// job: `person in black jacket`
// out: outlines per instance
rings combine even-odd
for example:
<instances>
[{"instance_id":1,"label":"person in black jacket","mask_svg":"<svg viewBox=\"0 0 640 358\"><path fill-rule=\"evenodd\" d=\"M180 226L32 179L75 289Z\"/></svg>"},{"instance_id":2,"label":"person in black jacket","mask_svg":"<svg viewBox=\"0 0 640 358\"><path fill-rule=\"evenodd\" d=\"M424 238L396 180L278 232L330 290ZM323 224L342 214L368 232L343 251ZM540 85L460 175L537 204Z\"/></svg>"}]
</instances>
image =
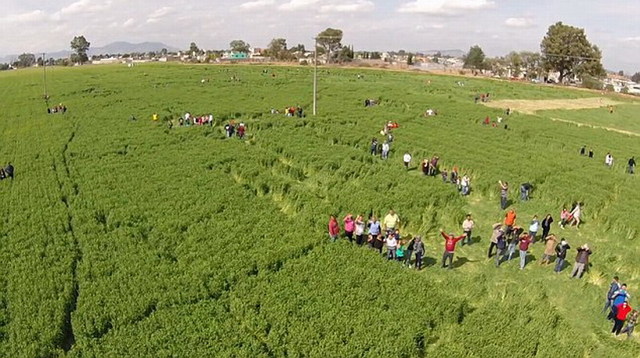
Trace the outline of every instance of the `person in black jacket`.
<instances>
[{"instance_id":1,"label":"person in black jacket","mask_svg":"<svg viewBox=\"0 0 640 358\"><path fill-rule=\"evenodd\" d=\"M542 237L543 240L548 236L551 228L551 225L554 221L551 214L549 213L548 213L543 220L541 224L543 230Z\"/></svg>"},{"instance_id":2,"label":"person in black jacket","mask_svg":"<svg viewBox=\"0 0 640 358\"><path fill-rule=\"evenodd\" d=\"M414 238L412 239L411 239L407 246L405 250L404 264L410 268L411 268L411 259L414 249L415 242L415 238Z\"/></svg>"},{"instance_id":3,"label":"person in black jacket","mask_svg":"<svg viewBox=\"0 0 640 358\"><path fill-rule=\"evenodd\" d=\"M556 246L555 250L557 255L556 264L554 270L555 273L558 274L562 271L566 257L567 251L571 248L567 241L563 238L560 243Z\"/></svg>"},{"instance_id":4,"label":"person in black jacket","mask_svg":"<svg viewBox=\"0 0 640 358\"><path fill-rule=\"evenodd\" d=\"M4 170L5 173L7 177L11 178L13 181L14 175L14 168L12 164L10 163L9 162L7 166Z\"/></svg>"}]
</instances>

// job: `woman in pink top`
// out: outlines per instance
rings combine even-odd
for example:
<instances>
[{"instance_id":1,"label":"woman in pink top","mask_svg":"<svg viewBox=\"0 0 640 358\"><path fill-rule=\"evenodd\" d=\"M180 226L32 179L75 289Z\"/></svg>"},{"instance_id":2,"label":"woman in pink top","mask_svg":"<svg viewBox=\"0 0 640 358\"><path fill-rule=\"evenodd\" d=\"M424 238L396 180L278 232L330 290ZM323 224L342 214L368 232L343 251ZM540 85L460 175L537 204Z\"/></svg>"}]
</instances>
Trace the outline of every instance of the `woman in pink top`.
<instances>
[{"instance_id":1,"label":"woman in pink top","mask_svg":"<svg viewBox=\"0 0 640 358\"><path fill-rule=\"evenodd\" d=\"M355 222L351 213L350 213L346 215L347 216L343 219L345 234L349 241L349 242L353 242L353 235L355 228Z\"/></svg>"}]
</instances>

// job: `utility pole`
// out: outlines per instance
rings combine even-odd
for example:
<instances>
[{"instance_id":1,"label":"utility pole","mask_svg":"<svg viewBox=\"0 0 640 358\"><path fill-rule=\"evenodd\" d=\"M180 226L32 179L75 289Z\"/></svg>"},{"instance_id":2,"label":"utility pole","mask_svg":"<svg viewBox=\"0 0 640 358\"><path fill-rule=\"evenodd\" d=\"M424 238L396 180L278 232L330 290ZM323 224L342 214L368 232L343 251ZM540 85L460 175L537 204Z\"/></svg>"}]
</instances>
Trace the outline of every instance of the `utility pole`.
<instances>
[{"instance_id":1,"label":"utility pole","mask_svg":"<svg viewBox=\"0 0 640 358\"><path fill-rule=\"evenodd\" d=\"M43 75L44 97L45 101L48 101L47 81L46 74L46 60L45 53L42 54L43 64Z\"/></svg>"},{"instance_id":2,"label":"utility pole","mask_svg":"<svg viewBox=\"0 0 640 358\"><path fill-rule=\"evenodd\" d=\"M316 116L317 112L317 60L318 62L317 52L318 48L317 43L317 37L314 38L315 43L314 48L314 67L313 88L313 116Z\"/></svg>"}]
</instances>

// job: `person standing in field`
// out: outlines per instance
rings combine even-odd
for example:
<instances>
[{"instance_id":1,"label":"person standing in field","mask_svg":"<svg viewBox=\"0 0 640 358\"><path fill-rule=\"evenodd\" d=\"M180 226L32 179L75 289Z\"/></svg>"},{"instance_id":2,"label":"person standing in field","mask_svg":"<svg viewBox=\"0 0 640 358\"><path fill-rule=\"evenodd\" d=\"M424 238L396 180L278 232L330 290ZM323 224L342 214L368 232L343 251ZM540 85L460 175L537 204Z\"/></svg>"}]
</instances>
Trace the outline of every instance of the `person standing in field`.
<instances>
[{"instance_id":1,"label":"person standing in field","mask_svg":"<svg viewBox=\"0 0 640 358\"><path fill-rule=\"evenodd\" d=\"M368 223L369 236L369 240L368 240L370 248L374 248L375 246L376 241L378 241L378 237L380 236L381 230L381 225L380 223L375 216L372 216Z\"/></svg>"},{"instance_id":2,"label":"person standing in field","mask_svg":"<svg viewBox=\"0 0 640 358\"><path fill-rule=\"evenodd\" d=\"M620 289L619 277L618 276L614 276L612 281L610 285L609 291L607 293L605 304L602 313L605 313L609 308L613 307L613 301L615 297L615 293Z\"/></svg>"},{"instance_id":3,"label":"person standing in field","mask_svg":"<svg viewBox=\"0 0 640 358\"><path fill-rule=\"evenodd\" d=\"M502 262L506 255L507 244L505 235L500 234L496 239L496 244L497 250L496 254L495 263L496 267L499 267L500 263Z\"/></svg>"},{"instance_id":4,"label":"person standing in field","mask_svg":"<svg viewBox=\"0 0 640 358\"><path fill-rule=\"evenodd\" d=\"M544 264L548 264L552 261L551 260L555 254L555 248L557 243L557 239L555 235L554 234L546 236L543 236L545 242L545 246L542 259L540 263L541 265Z\"/></svg>"},{"instance_id":5,"label":"person standing in field","mask_svg":"<svg viewBox=\"0 0 640 358\"><path fill-rule=\"evenodd\" d=\"M516 221L517 216L515 211L514 209L510 209L505 215L504 223L505 227L505 233L507 236L511 235L513 228L514 225Z\"/></svg>"},{"instance_id":6,"label":"person standing in field","mask_svg":"<svg viewBox=\"0 0 640 358\"><path fill-rule=\"evenodd\" d=\"M383 220L383 228L388 232L396 231L395 230L400 223L400 219L399 217L395 212L394 210L390 210Z\"/></svg>"},{"instance_id":7,"label":"person standing in field","mask_svg":"<svg viewBox=\"0 0 640 358\"><path fill-rule=\"evenodd\" d=\"M623 283L620 287L620 289L613 294L613 300L611 310L608 316L609 321L610 320L614 319L617 313L618 306L623 303L629 301L631 297L627 290L627 284Z\"/></svg>"},{"instance_id":8,"label":"person standing in field","mask_svg":"<svg viewBox=\"0 0 640 358\"><path fill-rule=\"evenodd\" d=\"M410 153L406 152L403 157L403 160L405 168L408 170L409 168L412 157Z\"/></svg>"},{"instance_id":9,"label":"person standing in field","mask_svg":"<svg viewBox=\"0 0 640 358\"><path fill-rule=\"evenodd\" d=\"M330 219L328 225L328 231L332 242L335 242L338 238L340 231L339 225L334 215L330 215Z\"/></svg>"},{"instance_id":10,"label":"person standing in field","mask_svg":"<svg viewBox=\"0 0 640 358\"><path fill-rule=\"evenodd\" d=\"M492 234L490 241L490 245L488 251L488 258L491 258L493 249L497 247L498 241L499 238L504 236L504 230L502 229L502 225L501 223L497 223L493 225L493 229Z\"/></svg>"},{"instance_id":11,"label":"person standing in field","mask_svg":"<svg viewBox=\"0 0 640 358\"><path fill-rule=\"evenodd\" d=\"M540 224L537 215L534 215L529 227L529 234L532 241L533 242L535 242L535 240Z\"/></svg>"},{"instance_id":12,"label":"person standing in field","mask_svg":"<svg viewBox=\"0 0 640 358\"><path fill-rule=\"evenodd\" d=\"M559 225L563 230L566 224L567 224L571 214L570 213L566 208L567 207L564 207L561 212L560 217L560 221Z\"/></svg>"},{"instance_id":13,"label":"person standing in field","mask_svg":"<svg viewBox=\"0 0 640 358\"><path fill-rule=\"evenodd\" d=\"M421 270L422 266L422 262L423 256L425 252L425 248L420 236L416 236L413 247L413 250L415 254L415 266L417 270Z\"/></svg>"},{"instance_id":14,"label":"person standing in field","mask_svg":"<svg viewBox=\"0 0 640 358\"><path fill-rule=\"evenodd\" d=\"M527 234L522 234L519 239L520 268L522 271L525 267L526 263L526 258L529 247L529 246L532 242L532 236L531 236Z\"/></svg>"},{"instance_id":15,"label":"person standing in field","mask_svg":"<svg viewBox=\"0 0 640 358\"><path fill-rule=\"evenodd\" d=\"M362 215L358 215L356 218L355 223L355 228L356 244L361 246L364 242L364 238L365 224L364 219Z\"/></svg>"},{"instance_id":16,"label":"person standing in field","mask_svg":"<svg viewBox=\"0 0 640 358\"><path fill-rule=\"evenodd\" d=\"M593 158L594 157L594 153L592 148L590 148L589 151L588 156L589 158Z\"/></svg>"},{"instance_id":17,"label":"person standing in field","mask_svg":"<svg viewBox=\"0 0 640 358\"><path fill-rule=\"evenodd\" d=\"M614 318L614 324L612 329L612 333L616 336L620 334L625 321L626 321L627 316L632 310L631 306L625 301L616 307L616 314Z\"/></svg>"},{"instance_id":18,"label":"person standing in field","mask_svg":"<svg viewBox=\"0 0 640 358\"><path fill-rule=\"evenodd\" d=\"M508 204L508 182L505 181L504 184L502 181L498 181L500 189L501 205L501 209L504 210L507 208Z\"/></svg>"},{"instance_id":19,"label":"person standing in field","mask_svg":"<svg viewBox=\"0 0 640 358\"><path fill-rule=\"evenodd\" d=\"M563 238L559 244L557 245L555 250L557 255L556 264L554 268L554 273L558 274L562 271L568 250L571 248L567 241Z\"/></svg>"},{"instance_id":20,"label":"person standing in field","mask_svg":"<svg viewBox=\"0 0 640 358\"><path fill-rule=\"evenodd\" d=\"M371 142L370 149L370 151L371 155L375 155L377 154L378 144L378 140L375 138L373 138Z\"/></svg>"},{"instance_id":21,"label":"person standing in field","mask_svg":"<svg viewBox=\"0 0 640 358\"><path fill-rule=\"evenodd\" d=\"M626 327L620 332L622 333L626 333L627 335L627 339L631 339L634 329L635 325L637 324L639 313L636 309L631 312L631 316L629 316Z\"/></svg>"},{"instance_id":22,"label":"person standing in field","mask_svg":"<svg viewBox=\"0 0 640 358\"><path fill-rule=\"evenodd\" d=\"M577 202L572 210L570 214L572 218L572 224L576 223L575 224L577 229L579 229L579 226L581 222L581 206L584 205L580 202Z\"/></svg>"},{"instance_id":23,"label":"person standing in field","mask_svg":"<svg viewBox=\"0 0 640 358\"><path fill-rule=\"evenodd\" d=\"M466 237L464 234L455 238L453 232L447 235L441 228L440 232L445 240L445 249L443 254L442 263L442 268L446 268L451 269L453 268L453 261L456 243ZM449 260L449 265L446 264L447 260Z\"/></svg>"},{"instance_id":24,"label":"person standing in field","mask_svg":"<svg viewBox=\"0 0 640 358\"><path fill-rule=\"evenodd\" d=\"M518 226L514 226L513 229L512 234L508 236L508 260L510 261L515 253L515 251L516 247L519 242L520 235L521 235L524 230L524 229Z\"/></svg>"},{"instance_id":25,"label":"person standing in field","mask_svg":"<svg viewBox=\"0 0 640 358\"><path fill-rule=\"evenodd\" d=\"M351 244L352 241L353 243L353 236L355 228L355 222L351 213L348 213L343 220L345 235Z\"/></svg>"},{"instance_id":26,"label":"person standing in field","mask_svg":"<svg viewBox=\"0 0 640 358\"><path fill-rule=\"evenodd\" d=\"M577 249L578 252L576 257L576 261L573 269L571 274L571 278L581 278L584 271L585 267L588 263L589 256L593 253L585 243L583 246Z\"/></svg>"},{"instance_id":27,"label":"person standing in field","mask_svg":"<svg viewBox=\"0 0 640 358\"><path fill-rule=\"evenodd\" d=\"M387 248L387 259L390 260L395 260L396 258L397 241L396 236L393 232L389 232L386 237L385 241Z\"/></svg>"},{"instance_id":28,"label":"person standing in field","mask_svg":"<svg viewBox=\"0 0 640 358\"><path fill-rule=\"evenodd\" d=\"M469 194L470 190L470 180L469 178L466 174L462 176L461 183L461 194L465 196Z\"/></svg>"},{"instance_id":29,"label":"person standing in field","mask_svg":"<svg viewBox=\"0 0 640 358\"><path fill-rule=\"evenodd\" d=\"M404 243L401 239L398 243L396 250L396 257L397 261L402 262L404 265L404 251L405 251L404 247Z\"/></svg>"},{"instance_id":30,"label":"person standing in field","mask_svg":"<svg viewBox=\"0 0 640 358\"><path fill-rule=\"evenodd\" d=\"M583 145L580 150L580 155L582 156L586 155L586 145Z\"/></svg>"},{"instance_id":31,"label":"person standing in field","mask_svg":"<svg viewBox=\"0 0 640 358\"><path fill-rule=\"evenodd\" d=\"M382 145L382 149L381 158L386 160L388 157L390 149L390 146L388 141L384 141Z\"/></svg>"},{"instance_id":32,"label":"person standing in field","mask_svg":"<svg viewBox=\"0 0 640 358\"><path fill-rule=\"evenodd\" d=\"M605 165L610 168L612 167L613 163L613 158L611 154L610 153L606 153L608 154L605 157Z\"/></svg>"},{"instance_id":33,"label":"person standing in field","mask_svg":"<svg viewBox=\"0 0 640 358\"><path fill-rule=\"evenodd\" d=\"M410 269L411 267L411 261L412 255L414 251L415 241L416 243L416 238L412 238L407 245L405 252L405 265L407 265Z\"/></svg>"},{"instance_id":34,"label":"person standing in field","mask_svg":"<svg viewBox=\"0 0 640 358\"><path fill-rule=\"evenodd\" d=\"M467 214L466 218L463 222L462 225L463 233L466 235L464 240L462 241L461 245L464 246L465 244L470 245L471 245L472 241L472 231L475 225L475 223L472 218L471 214Z\"/></svg>"},{"instance_id":35,"label":"person standing in field","mask_svg":"<svg viewBox=\"0 0 640 358\"><path fill-rule=\"evenodd\" d=\"M634 157L632 156L628 161L628 165L627 172L630 174L634 174L634 172L636 164Z\"/></svg>"},{"instance_id":36,"label":"person standing in field","mask_svg":"<svg viewBox=\"0 0 640 358\"><path fill-rule=\"evenodd\" d=\"M546 215L541 224L543 230L542 237L543 239L547 237L549 234L551 227L551 226L554 221L550 213Z\"/></svg>"}]
</instances>

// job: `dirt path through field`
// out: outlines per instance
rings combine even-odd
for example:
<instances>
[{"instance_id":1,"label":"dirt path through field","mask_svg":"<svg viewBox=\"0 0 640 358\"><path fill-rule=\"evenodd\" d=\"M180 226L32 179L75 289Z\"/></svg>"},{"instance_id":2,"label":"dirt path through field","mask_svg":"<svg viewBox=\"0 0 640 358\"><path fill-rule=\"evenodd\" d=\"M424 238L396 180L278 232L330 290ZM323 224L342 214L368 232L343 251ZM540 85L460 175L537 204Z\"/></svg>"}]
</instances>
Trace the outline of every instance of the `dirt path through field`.
<instances>
[{"instance_id":1,"label":"dirt path through field","mask_svg":"<svg viewBox=\"0 0 640 358\"><path fill-rule=\"evenodd\" d=\"M623 104L622 103L605 97L589 97L591 98L569 99L537 100L503 100L491 101L483 104L489 107L505 109L510 108L515 111L521 112L527 114L533 114L537 111L544 110L552 110L559 109L568 110L587 109L598 108L613 105Z\"/></svg>"},{"instance_id":2,"label":"dirt path through field","mask_svg":"<svg viewBox=\"0 0 640 358\"><path fill-rule=\"evenodd\" d=\"M573 124L579 126L579 127L584 126L591 128L598 129L603 129L605 130L619 133L634 136L640 136L640 133L628 131L626 130L618 129L610 127L600 126L573 121L564 119L551 117L552 120L561 122Z\"/></svg>"}]
</instances>

